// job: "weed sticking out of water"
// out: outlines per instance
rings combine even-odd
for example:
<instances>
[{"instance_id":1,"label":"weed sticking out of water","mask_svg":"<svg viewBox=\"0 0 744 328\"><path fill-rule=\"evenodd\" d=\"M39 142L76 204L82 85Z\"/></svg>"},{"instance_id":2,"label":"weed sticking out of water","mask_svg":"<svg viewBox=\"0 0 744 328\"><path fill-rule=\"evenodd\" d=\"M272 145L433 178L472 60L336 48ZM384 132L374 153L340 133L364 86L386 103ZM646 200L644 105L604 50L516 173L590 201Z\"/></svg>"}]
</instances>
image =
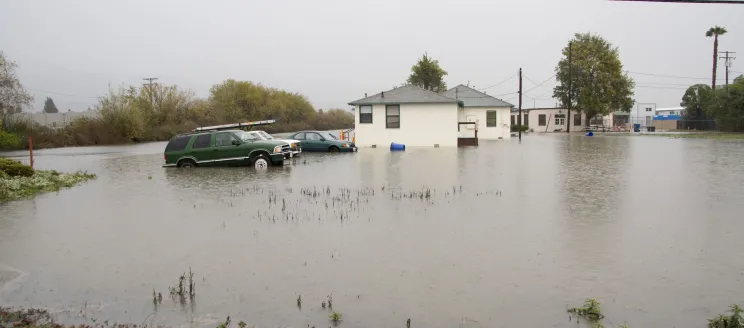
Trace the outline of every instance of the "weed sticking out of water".
<instances>
[{"instance_id":1,"label":"weed sticking out of water","mask_svg":"<svg viewBox=\"0 0 744 328\"><path fill-rule=\"evenodd\" d=\"M326 307L326 301L323 301L321 305L324 310Z\"/></svg>"},{"instance_id":2,"label":"weed sticking out of water","mask_svg":"<svg viewBox=\"0 0 744 328\"><path fill-rule=\"evenodd\" d=\"M225 322L221 322L218 326L217 324L217 328L227 328L229 327L231 323L231 319L228 315Z\"/></svg>"},{"instance_id":3,"label":"weed sticking out of water","mask_svg":"<svg viewBox=\"0 0 744 328\"><path fill-rule=\"evenodd\" d=\"M601 321L604 317L600 309L600 303L594 299L590 298L585 301L583 306L575 308L568 309L568 312L586 320L594 327L599 328L603 328ZM577 324L579 320L577 317Z\"/></svg>"},{"instance_id":4,"label":"weed sticking out of water","mask_svg":"<svg viewBox=\"0 0 744 328\"><path fill-rule=\"evenodd\" d=\"M296 303L297 303L297 307L301 310L302 306L302 299L301 294L299 294Z\"/></svg>"},{"instance_id":5,"label":"weed sticking out of water","mask_svg":"<svg viewBox=\"0 0 744 328\"><path fill-rule=\"evenodd\" d=\"M173 299L178 298L179 301L183 306L186 302L187 297L191 302L193 304L195 297L195 283L193 279L194 275L190 267L188 273L189 274L183 273L178 279L178 287L169 287L170 294ZM188 286L185 285L188 277Z\"/></svg>"},{"instance_id":6,"label":"weed sticking out of water","mask_svg":"<svg viewBox=\"0 0 744 328\"><path fill-rule=\"evenodd\" d=\"M337 312L332 312L334 313L329 314L329 318L332 323L337 326L343 319L343 315Z\"/></svg>"},{"instance_id":7,"label":"weed sticking out of water","mask_svg":"<svg viewBox=\"0 0 744 328\"><path fill-rule=\"evenodd\" d=\"M327 303L328 301L328 308L331 309L333 308L332 303L332 295L328 295L327 298L328 298Z\"/></svg>"},{"instance_id":8,"label":"weed sticking out of water","mask_svg":"<svg viewBox=\"0 0 744 328\"><path fill-rule=\"evenodd\" d=\"M407 319L406 326L407 328L411 328L411 319L409 319L411 318Z\"/></svg>"},{"instance_id":9,"label":"weed sticking out of water","mask_svg":"<svg viewBox=\"0 0 744 328\"><path fill-rule=\"evenodd\" d=\"M744 319L741 314L744 313L744 310L735 304L731 306L729 311L730 315L721 314L714 318L709 320L708 326L711 328L744 328Z\"/></svg>"}]
</instances>

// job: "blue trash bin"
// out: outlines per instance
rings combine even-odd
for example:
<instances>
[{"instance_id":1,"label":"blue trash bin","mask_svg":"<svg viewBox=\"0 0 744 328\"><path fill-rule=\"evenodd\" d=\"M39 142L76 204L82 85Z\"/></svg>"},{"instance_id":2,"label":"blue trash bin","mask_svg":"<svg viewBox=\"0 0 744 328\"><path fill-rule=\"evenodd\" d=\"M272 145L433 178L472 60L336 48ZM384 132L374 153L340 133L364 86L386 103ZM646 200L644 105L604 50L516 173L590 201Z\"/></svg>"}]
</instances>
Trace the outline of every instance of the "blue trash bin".
<instances>
[{"instance_id":1,"label":"blue trash bin","mask_svg":"<svg viewBox=\"0 0 744 328\"><path fill-rule=\"evenodd\" d=\"M586 136L590 137L594 135L592 131L590 131L586 133L585 136Z\"/></svg>"},{"instance_id":2,"label":"blue trash bin","mask_svg":"<svg viewBox=\"0 0 744 328\"><path fill-rule=\"evenodd\" d=\"M404 144L400 144L392 142L390 146L390 150L393 151L405 151L405 146Z\"/></svg>"},{"instance_id":3,"label":"blue trash bin","mask_svg":"<svg viewBox=\"0 0 744 328\"><path fill-rule=\"evenodd\" d=\"M634 133L635 132L640 132L640 129L641 125L639 124L633 124Z\"/></svg>"}]
</instances>

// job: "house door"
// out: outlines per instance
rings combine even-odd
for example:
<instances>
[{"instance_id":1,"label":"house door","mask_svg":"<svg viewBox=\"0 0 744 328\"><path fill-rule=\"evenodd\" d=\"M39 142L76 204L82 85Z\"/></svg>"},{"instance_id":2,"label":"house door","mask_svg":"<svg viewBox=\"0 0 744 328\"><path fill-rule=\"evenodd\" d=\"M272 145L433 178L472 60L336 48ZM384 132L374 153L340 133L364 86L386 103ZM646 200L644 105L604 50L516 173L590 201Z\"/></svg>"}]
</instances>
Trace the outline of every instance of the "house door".
<instances>
[{"instance_id":1,"label":"house door","mask_svg":"<svg viewBox=\"0 0 744 328\"><path fill-rule=\"evenodd\" d=\"M647 116L646 119L646 126L651 126L651 119L653 119L649 116Z\"/></svg>"},{"instance_id":2,"label":"house door","mask_svg":"<svg viewBox=\"0 0 744 328\"><path fill-rule=\"evenodd\" d=\"M558 126L564 126L565 124L565 117L560 116L556 116L555 121L555 125Z\"/></svg>"}]
</instances>

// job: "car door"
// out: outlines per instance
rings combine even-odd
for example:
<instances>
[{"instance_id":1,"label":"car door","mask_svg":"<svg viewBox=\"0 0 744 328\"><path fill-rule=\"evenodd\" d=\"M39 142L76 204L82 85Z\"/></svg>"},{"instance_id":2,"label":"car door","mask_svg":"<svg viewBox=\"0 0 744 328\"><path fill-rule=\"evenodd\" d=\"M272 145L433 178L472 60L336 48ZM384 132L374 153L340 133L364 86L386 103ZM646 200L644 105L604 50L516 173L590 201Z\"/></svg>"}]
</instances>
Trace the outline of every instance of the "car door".
<instances>
[{"instance_id":1,"label":"car door","mask_svg":"<svg viewBox=\"0 0 744 328\"><path fill-rule=\"evenodd\" d=\"M197 135L192 143L191 148L190 156L194 157L199 165L209 165L215 157L213 146L212 136L211 132L206 134Z\"/></svg>"},{"instance_id":2,"label":"car door","mask_svg":"<svg viewBox=\"0 0 744 328\"><path fill-rule=\"evenodd\" d=\"M224 164L236 164L238 163L248 156L244 148L239 146L243 143L231 132L219 132L215 134L214 150L215 150L217 154L215 160Z\"/></svg>"},{"instance_id":3,"label":"car door","mask_svg":"<svg viewBox=\"0 0 744 328\"><path fill-rule=\"evenodd\" d=\"M324 144L323 139L318 133L312 132L306 132L305 138L309 148L312 151L322 151L326 149L326 148Z\"/></svg>"},{"instance_id":4,"label":"car door","mask_svg":"<svg viewBox=\"0 0 744 328\"><path fill-rule=\"evenodd\" d=\"M291 139L292 139L300 141L300 146L303 151L309 151L308 147L307 149L306 146L305 133L303 132L299 132L301 133L298 133L289 137Z\"/></svg>"}]
</instances>

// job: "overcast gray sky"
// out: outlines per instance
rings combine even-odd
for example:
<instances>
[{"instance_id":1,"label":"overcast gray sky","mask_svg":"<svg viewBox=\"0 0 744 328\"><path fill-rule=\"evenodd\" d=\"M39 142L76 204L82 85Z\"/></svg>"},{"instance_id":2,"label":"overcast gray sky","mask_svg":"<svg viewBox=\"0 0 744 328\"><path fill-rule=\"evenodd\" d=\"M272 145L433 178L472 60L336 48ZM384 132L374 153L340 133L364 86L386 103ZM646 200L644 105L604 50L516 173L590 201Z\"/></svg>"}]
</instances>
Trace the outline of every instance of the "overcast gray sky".
<instances>
[{"instance_id":1,"label":"overcast gray sky","mask_svg":"<svg viewBox=\"0 0 744 328\"><path fill-rule=\"evenodd\" d=\"M720 50L736 51L742 58L733 64L732 71L744 72L744 5L611 2L607 0L303 0L76 0L0 0L0 50L18 63L21 81L36 97L33 111L42 110L44 98L51 95L60 110L82 110L96 103L95 97L105 94L110 86L141 84L144 77L158 77L160 82L192 89L198 96L207 97L210 86L229 78L247 80L306 95L316 108L348 108L347 102L388 89L405 81L414 62L426 51L449 73L445 80L449 86L469 83L479 89L499 83L524 68L524 108L555 106L551 97L554 78L537 88L532 88L552 76L562 49L575 32L596 32L618 47L625 69L637 73L690 77L670 78L631 74L637 84L635 99L641 103L656 103L658 107L678 106L685 87L696 82L710 83L713 40L703 35L710 26L721 25L730 32L720 39ZM495 96L517 91L517 78L485 91ZM723 83L724 67L719 64L719 83ZM500 97L516 104L513 94Z\"/></svg>"}]
</instances>

